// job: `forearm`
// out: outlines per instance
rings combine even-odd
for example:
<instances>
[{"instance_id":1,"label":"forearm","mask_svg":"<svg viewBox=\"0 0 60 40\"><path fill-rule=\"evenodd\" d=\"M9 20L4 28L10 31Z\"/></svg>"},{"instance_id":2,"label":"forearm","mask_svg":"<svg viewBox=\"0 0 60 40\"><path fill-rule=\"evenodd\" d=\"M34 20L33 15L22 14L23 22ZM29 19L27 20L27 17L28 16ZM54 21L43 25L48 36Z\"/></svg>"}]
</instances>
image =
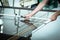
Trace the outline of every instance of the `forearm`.
<instances>
[{"instance_id":1,"label":"forearm","mask_svg":"<svg viewBox=\"0 0 60 40\"><path fill-rule=\"evenodd\" d=\"M47 2L47 0L45 0L40 3L38 5L31 13L33 16L35 14L44 7Z\"/></svg>"},{"instance_id":2,"label":"forearm","mask_svg":"<svg viewBox=\"0 0 60 40\"><path fill-rule=\"evenodd\" d=\"M53 15L58 16L60 15L60 11L58 11Z\"/></svg>"}]
</instances>

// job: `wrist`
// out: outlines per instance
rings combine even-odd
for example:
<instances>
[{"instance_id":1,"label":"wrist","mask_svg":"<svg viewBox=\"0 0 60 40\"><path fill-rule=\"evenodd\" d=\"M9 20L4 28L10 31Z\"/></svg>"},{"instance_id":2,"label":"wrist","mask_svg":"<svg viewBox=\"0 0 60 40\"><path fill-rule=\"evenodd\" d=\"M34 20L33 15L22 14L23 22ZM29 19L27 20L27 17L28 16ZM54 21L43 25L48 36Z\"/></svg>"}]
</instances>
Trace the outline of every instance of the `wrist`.
<instances>
[{"instance_id":1,"label":"wrist","mask_svg":"<svg viewBox=\"0 0 60 40\"><path fill-rule=\"evenodd\" d=\"M57 13L53 15L58 16L60 15Z\"/></svg>"},{"instance_id":2,"label":"wrist","mask_svg":"<svg viewBox=\"0 0 60 40\"><path fill-rule=\"evenodd\" d=\"M60 11L58 11L54 14L57 16L59 16L60 15Z\"/></svg>"},{"instance_id":3,"label":"wrist","mask_svg":"<svg viewBox=\"0 0 60 40\"><path fill-rule=\"evenodd\" d=\"M30 13L30 17L31 16L35 15L35 13Z\"/></svg>"}]
</instances>

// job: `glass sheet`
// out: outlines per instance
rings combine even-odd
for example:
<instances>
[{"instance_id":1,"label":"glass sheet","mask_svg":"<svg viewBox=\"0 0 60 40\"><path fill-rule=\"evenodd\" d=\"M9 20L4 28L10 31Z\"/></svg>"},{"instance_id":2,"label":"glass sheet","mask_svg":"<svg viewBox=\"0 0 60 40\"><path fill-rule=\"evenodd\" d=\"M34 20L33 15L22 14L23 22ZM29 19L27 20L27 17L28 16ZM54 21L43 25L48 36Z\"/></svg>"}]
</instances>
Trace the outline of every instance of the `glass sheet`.
<instances>
[{"instance_id":1,"label":"glass sheet","mask_svg":"<svg viewBox=\"0 0 60 40\"><path fill-rule=\"evenodd\" d=\"M26 15L28 13L32 12L28 10L19 10L19 9L15 9L15 13L14 13L14 9L8 9L8 8L5 8L3 13L2 13L3 16L0 17L2 19L4 24L3 25L4 26L4 32L5 34L10 34L11 35L23 36L26 37L32 34L32 31L34 30L42 25L45 24L46 21L48 21L48 18L47 18L49 16L49 14L47 15L47 13L50 13L48 12L46 13L46 12L43 12L43 11L42 12L39 12L34 16L28 20L27 20L27 23L26 20L24 20L24 18L21 17L23 15L23 16ZM44 19L43 18L47 18L46 20ZM40 13L42 13L40 14ZM38 15L40 15L38 16ZM41 16L39 17L39 16ZM38 17L36 18L36 17ZM40 18L42 18L40 19ZM42 14L43 13L43 14ZM1 15L1 14L0 14ZM44 16L44 17L43 17Z\"/></svg>"}]
</instances>

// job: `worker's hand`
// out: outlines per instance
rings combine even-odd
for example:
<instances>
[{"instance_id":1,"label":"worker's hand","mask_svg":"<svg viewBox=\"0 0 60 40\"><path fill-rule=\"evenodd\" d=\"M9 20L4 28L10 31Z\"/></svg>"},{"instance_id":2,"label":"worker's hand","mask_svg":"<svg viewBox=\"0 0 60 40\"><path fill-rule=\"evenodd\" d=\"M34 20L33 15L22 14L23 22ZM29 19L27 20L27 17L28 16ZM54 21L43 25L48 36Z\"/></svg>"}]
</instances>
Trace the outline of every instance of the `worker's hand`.
<instances>
[{"instance_id":1,"label":"worker's hand","mask_svg":"<svg viewBox=\"0 0 60 40\"><path fill-rule=\"evenodd\" d=\"M56 13L51 16L51 20L53 21L57 19L57 18L60 14L60 11L57 11Z\"/></svg>"},{"instance_id":2,"label":"worker's hand","mask_svg":"<svg viewBox=\"0 0 60 40\"><path fill-rule=\"evenodd\" d=\"M50 19L52 20L50 21L55 21L57 19L57 15L53 14Z\"/></svg>"},{"instance_id":3,"label":"worker's hand","mask_svg":"<svg viewBox=\"0 0 60 40\"><path fill-rule=\"evenodd\" d=\"M26 15L25 16L26 21L27 20L33 16L32 14L28 14Z\"/></svg>"}]
</instances>

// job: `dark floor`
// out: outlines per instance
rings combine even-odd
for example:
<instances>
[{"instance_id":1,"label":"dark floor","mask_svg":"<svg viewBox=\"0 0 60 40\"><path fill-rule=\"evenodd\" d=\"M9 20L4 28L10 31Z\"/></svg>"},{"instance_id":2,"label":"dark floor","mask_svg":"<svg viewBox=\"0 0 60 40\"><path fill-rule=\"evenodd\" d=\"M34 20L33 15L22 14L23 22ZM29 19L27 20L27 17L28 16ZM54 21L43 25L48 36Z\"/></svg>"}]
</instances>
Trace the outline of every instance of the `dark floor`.
<instances>
[{"instance_id":1,"label":"dark floor","mask_svg":"<svg viewBox=\"0 0 60 40\"><path fill-rule=\"evenodd\" d=\"M0 40L6 40L10 38L11 36L12 38L12 35L2 34L0 32ZM18 40L31 40L30 37L21 37L17 39ZM11 39L14 40L15 39L16 40L14 37L14 39Z\"/></svg>"},{"instance_id":2,"label":"dark floor","mask_svg":"<svg viewBox=\"0 0 60 40\"><path fill-rule=\"evenodd\" d=\"M0 40L7 40L10 36L11 38L11 35L1 34L0 32Z\"/></svg>"}]
</instances>

